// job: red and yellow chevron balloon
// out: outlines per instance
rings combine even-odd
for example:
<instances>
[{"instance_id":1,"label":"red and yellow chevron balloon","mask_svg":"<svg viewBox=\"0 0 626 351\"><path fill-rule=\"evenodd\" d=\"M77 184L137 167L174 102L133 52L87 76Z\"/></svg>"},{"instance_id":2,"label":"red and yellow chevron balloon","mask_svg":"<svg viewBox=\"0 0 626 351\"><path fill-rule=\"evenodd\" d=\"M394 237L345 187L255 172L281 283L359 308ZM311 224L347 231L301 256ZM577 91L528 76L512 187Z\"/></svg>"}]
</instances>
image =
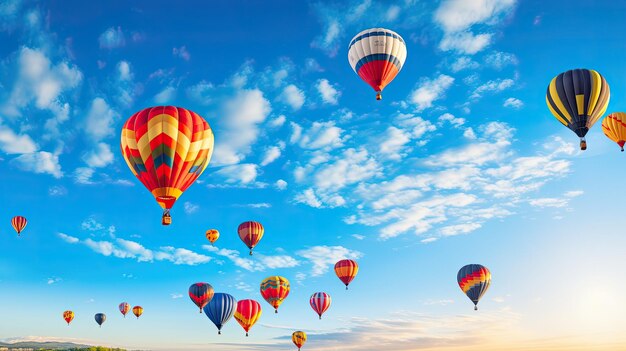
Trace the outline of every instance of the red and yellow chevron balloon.
<instances>
[{"instance_id":1,"label":"red and yellow chevron balloon","mask_svg":"<svg viewBox=\"0 0 626 351\"><path fill-rule=\"evenodd\" d=\"M130 305L126 302L121 302L118 307L119 310L123 315L125 319L126 314L130 311Z\"/></svg>"},{"instance_id":2,"label":"red and yellow chevron balloon","mask_svg":"<svg viewBox=\"0 0 626 351\"><path fill-rule=\"evenodd\" d=\"M202 282L192 284L189 288L189 296L192 301L199 307L200 313L202 313L202 309L210 302L214 295L214 289L210 284Z\"/></svg>"},{"instance_id":3,"label":"red and yellow chevron balloon","mask_svg":"<svg viewBox=\"0 0 626 351\"><path fill-rule=\"evenodd\" d=\"M350 283L356 276L358 272L359 267L356 261L348 259L344 259L337 262L334 267L335 272L337 276L345 285L347 290Z\"/></svg>"},{"instance_id":4,"label":"red and yellow chevron balloon","mask_svg":"<svg viewBox=\"0 0 626 351\"><path fill-rule=\"evenodd\" d=\"M488 289L491 283L491 274L488 268L479 264L469 264L462 267L457 274L457 281L461 289L474 304L476 311L478 302Z\"/></svg>"},{"instance_id":5,"label":"red and yellow chevron balloon","mask_svg":"<svg viewBox=\"0 0 626 351\"><path fill-rule=\"evenodd\" d=\"M183 108L171 106L158 106L144 109L132 115L126 122L122 130L121 139L121 146L122 154L128 166L133 173L152 194L158 203L164 210L162 224L167 225L171 223L171 217L169 211L180 196L202 173L208 165L213 151L214 141L214 135L208 123L199 115Z\"/></svg>"},{"instance_id":6,"label":"red and yellow chevron balloon","mask_svg":"<svg viewBox=\"0 0 626 351\"><path fill-rule=\"evenodd\" d=\"M66 322L68 327L74 318L74 312L70 310L68 310L63 312L63 318Z\"/></svg>"},{"instance_id":7,"label":"red and yellow chevron balloon","mask_svg":"<svg viewBox=\"0 0 626 351\"><path fill-rule=\"evenodd\" d=\"M298 349L300 351L301 348L305 343L307 339L307 336L305 332L299 331L297 331L292 334L292 340Z\"/></svg>"},{"instance_id":8,"label":"red and yellow chevron balloon","mask_svg":"<svg viewBox=\"0 0 626 351\"><path fill-rule=\"evenodd\" d=\"M15 231L16 231L19 237L20 234L26 226L28 221L25 217L21 216L16 216L12 218L11 223Z\"/></svg>"},{"instance_id":9,"label":"red and yellow chevron balloon","mask_svg":"<svg viewBox=\"0 0 626 351\"><path fill-rule=\"evenodd\" d=\"M280 276L272 276L265 279L261 282L260 289L261 294L266 301L275 308L275 313L278 313L277 309L284 300L289 294L290 290L290 285L289 281L285 278Z\"/></svg>"},{"instance_id":10,"label":"red and yellow chevron balloon","mask_svg":"<svg viewBox=\"0 0 626 351\"><path fill-rule=\"evenodd\" d=\"M262 310L260 305L257 301L249 299L244 300L237 301L237 307L234 316L238 322L246 332L246 336L248 336L248 332L251 327L256 323L262 314Z\"/></svg>"},{"instance_id":11,"label":"red and yellow chevron balloon","mask_svg":"<svg viewBox=\"0 0 626 351\"><path fill-rule=\"evenodd\" d=\"M207 239L211 244L212 245L217 241L220 235L218 230L214 229L211 229L207 230L205 235Z\"/></svg>"},{"instance_id":12,"label":"red and yellow chevron balloon","mask_svg":"<svg viewBox=\"0 0 626 351\"><path fill-rule=\"evenodd\" d=\"M614 112L605 117L602 123L602 129L604 133L608 138L617 143L620 147L622 152L624 151L624 145L626 142L626 113L622 112Z\"/></svg>"},{"instance_id":13,"label":"red and yellow chevron balloon","mask_svg":"<svg viewBox=\"0 0 626 351\"><path fill-rule=\"evenodd\" d=\"M252 250L258 243L264 235L264 228L262 224L258 222L252 221L247 221L240 224L238 228L238 234L240 238L246 245L250 250L250 255L252 255Z\"/></svg>"},{"instance_id":14,"label":"red and yellow chevron balloon","mask_svg":"<svg viewBox=\"0 0 626 351\"><path fill-rule=\"evenodd\" d=\"M134 306L132 309L133 313L137 318L138 319L143 313L143 308L140 306Z\"/></svg>"}]
</instances>

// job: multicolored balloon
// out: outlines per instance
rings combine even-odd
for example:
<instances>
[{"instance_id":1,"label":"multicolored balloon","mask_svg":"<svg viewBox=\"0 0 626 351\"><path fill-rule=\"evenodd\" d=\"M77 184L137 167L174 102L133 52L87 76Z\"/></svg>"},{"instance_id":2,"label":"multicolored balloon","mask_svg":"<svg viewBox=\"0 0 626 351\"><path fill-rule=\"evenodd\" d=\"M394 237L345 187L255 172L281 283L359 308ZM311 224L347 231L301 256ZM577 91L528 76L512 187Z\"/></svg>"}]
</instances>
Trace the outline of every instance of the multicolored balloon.
<instances>
[{"instance_id":1,"label":"multicolored balloon","mask_svg":"<svg viewBox=\"0 0 626 351\"><path fill-rule=\"evenodd\" d=\"M207 230L205 235L207 239L211 244L212 245L217 241L220 235L218 230L214 229L211 229Z\"/></svg>"},{"instance_id":2,"label":"multicolored balloon","mask_svg":"<svg viewBox=\"0 0 626 351\"><path fill-rule=\"evenodd\" d=\"M319 315L319 319L321 319L323 313L328 310L331 304L331 299L330 295L324 292L316 292L311 296L310 300L310 304L314 311Z\"/></svg>"},{"instance_id":3,"label":"multicolored balloon","mask_svg":"<svg viewBox=\"0 0 626 351\"><path fill-rule=\"evenodd\" d=\"M68 310L63 312L63 318L66 322L68 327L74 318L74 312L70 310Z\"/></svg>"},{"instance_id":4,"label":"multicolored balloon","mask_svg":"<svg viewBox=\"0 0 626 351\"><path fill-rule=\"evenodd\" d=\"M248 336L248 332L251 327L256 323L262 314L262 310L260 305L257 301L249 299L244 300L237 301L237 307L234 316L238 322L246 332L246 336Z\"/></svg>"},{"instance_id":5,"label":"multicolored balloon","mask_svg":"<svg viewBox=\"0 0 626 351\"><path fill-rule=\"evenodd\" d=\"M28 221L25 217L21 216L16 216L12 218L11 223L15 231L16 231L19 237L20 234L26 226Z\"/></svg>"},{"instance_id":6,"label":"multicolored balloon","mask_svg":"<svg viewBox=\"0 0 626 351\"><path fill-rule=\"evenodd\" d=\"M605 112L608 106L610 98L610 89L608 84L604 77L594 70L582 69L577 69L564 72L552 79L547 89L546 100L549 109L558 121L577 134L580 139L580 146L581 150L586 150L587 146L585 137L588 131Z\"/></svg>"},{"instance_id":7,"label":"multicolored balloon","mask_svg":"<svg viewBox=\"0 0 626 351\"><path fill-rule=\"evenodd\" d=\"M350 43L348 53L348 59L352 68L360 77L376 91L376 100L382 100L382 91L397 75L404 65L407 55L407 50L405 42L401 36L395 32L384 28L372 28L363 31L356 35Z\"/></svg>"},{"instance_id":8,"label":"multicolored balloon","mask_svg":"<svg viewBox=\"0 0 626 351\"><path fill-rule=\"evenodd\" d=\"M622 112L615 112L610 114L603 119L602 125L602 129L604 133L608 138L617 143L620 147L622 152L624 151L624 145L626 142L626 113Z\"/></svg>"},{"instance_id":9,"label":"multicolored balloon","mask_svg":"<svg viewBox=\"0 0 626 351\"><path fill-rule=\"evenodd\" d=\"M285 298L289 295L290 289L290 285L289 281L285 278L280 276L270 276L262 281L260 287L260 292L264 299L271 305L275 308L275 313L278 313L277 309L281 305Z\"/></svg>"},{"instance_id":10,"label":"multicolored balloon","mask_svg":"<svg viewBox=\"0 0 626 351\"><path fill-rule=\"evenodd\" d=\"M96 322L97 322L100 327L106 320L106 315L103 313L96 313L94 317Z\"/></svg>"},{"instance_id":11,"label":"multicolored balloon","mask_svg":"<svg viewBox=\"0 0 626 351\"><path fill-rule=\"evenodd\" d=\"M297 331L292 334L292 340L298 349L300 351L301 348L305 343L307 339L307 336L305 332L299 331Z\"/></svg>"},{"instance_id":12,"label":"multicolored balloon","mask_svg":"<svg viewBox=\"0 0 626 351\"><path fill-rule=\"evenodd\" d=\"M337 276L345 285L348 291L348 286L351 281L355 278L358 272L359 267L356 261L348 259L344 259L337 262L334 267L335 272Z\"/></svg>"},{"instance_id":13,"label":"multicolored balloon","mask_svg":"<svg viewBox=\"0 0 626 351\"><path fill-rule=\"evenodd\" d=\"M229 294L223 293L215 293L213 297L209 303L204 307L204 311L206 315L215 325L218 329L218 334L221 334L221 329L226 322L228 322L233 315L234 315L237 304L237 302L233 296Z\"/></svg>"},{"instance_id":14,"label":"multicolored balloon","mask_svg":"<svg viewBox=\"0 0 626 351\"><path fill-rule=\"evenodd\" d=\"M483 296L489 287L491 282L491 274L487 267L477 264L469 264L460 269L457 275L457 281L461 289L474 304L475 306L474 310L478 310L477 305L482 296Z\"/></svg>"},{"instance_id":15,"label":"multicolored balloon","mask_svg":"<svg viewBox=\"0 0 626 351\"><path fill-rule=\"evenodd\" d=\"M195 283L190 286L189 291L189 296L194 303L199 307L201 314L203 308L207 305L214 295L214 290L212 286L208 283L198 282L200 283Z\"/></svg>"},{"instance_id":16,"label":"multicolored balloon","mask_svg":"<svg viewBox=\"0 0 626 351\"><path fill-rule=\"evenodd\" d=\"M132 309L133 313L137 318L138 320L143 313L143 308L140 306L134 306Z\"/></svg>"},{"instance_id":17,"label":"multicolored balloon","mask_svg":"<svg viewBox=\"0 0 626 351\"><path fill-rule=\"evenodd\" d=\"M121 146L122 154L128 166L132 172L152 194L163 209L162 225L167 225L171 223L170 209L185 190L201 175L208 165L213 151L214 141L214 135L208 123L199 114L183 108L171 106L158 106L144 109L132 115L126 122L122 130L121 139Z\"/></svg>"},{"instance_id":18,"label":"multicolored balloon","mask_svg":"<svg viewBox=\"0 0 626 351\"><path fill-rule=\"evenodd\" d=\"M130 305L126 302L121 302L118 307L120 312L123 314L123 315L125 319L126 314L130 311Z\"/></svg>"},{"instance_id":19,"label":"multicolored balloon","mask_svg":"<svg viewBox=\"0 0 626 351\"><path fill-rule=\"evenodd\" d=\"M262 224L258 222L252 221L247 221L240 224L238 228L238 234L240 238L246 245L250 250L250 255L253 255L252 250L258 243L264 235L264 228Z\"/></svg>"}]
</instances>

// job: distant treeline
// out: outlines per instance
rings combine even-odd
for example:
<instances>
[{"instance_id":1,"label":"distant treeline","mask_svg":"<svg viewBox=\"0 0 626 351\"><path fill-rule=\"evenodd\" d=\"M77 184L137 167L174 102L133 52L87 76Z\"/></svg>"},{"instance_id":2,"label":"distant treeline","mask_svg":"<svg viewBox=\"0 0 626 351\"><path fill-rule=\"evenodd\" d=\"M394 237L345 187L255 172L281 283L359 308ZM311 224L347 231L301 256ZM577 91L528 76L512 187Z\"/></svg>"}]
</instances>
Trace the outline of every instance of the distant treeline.
<instances>
[{"instance_id":1,"label":"distant treeline","mask_svg":"<svg viewBox=\"0 0 626 351\"><path fill-rule=\"evenodd\" d=\"M83 348L76 348L56 349L44 349L46 348L36 349L39 351L126 351L125 349L117 348L112 348L97 346L91 346L93 347Z\"/></svg>"}]
</instances>

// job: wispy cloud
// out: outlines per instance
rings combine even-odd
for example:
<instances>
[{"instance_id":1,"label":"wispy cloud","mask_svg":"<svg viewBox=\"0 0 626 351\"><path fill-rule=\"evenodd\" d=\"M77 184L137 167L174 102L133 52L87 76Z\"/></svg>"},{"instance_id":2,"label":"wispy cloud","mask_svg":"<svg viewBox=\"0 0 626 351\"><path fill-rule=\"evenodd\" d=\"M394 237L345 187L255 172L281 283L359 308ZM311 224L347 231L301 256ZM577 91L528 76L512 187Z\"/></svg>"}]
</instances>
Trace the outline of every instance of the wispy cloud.
<instances>
[{"instance_id":1,"label":"wispy cloud","mask_svg":"<svg viewBox=\"0 0 626 351\"><path fill-rule=\"evenodd\" d=\"M121 27L110 27L99 36L99 40L100 48L110 49L119 48L125 46L126 42L125 36L123 31L122 31Z\"/></svg>"},{"instance_id":2,"label":"wispy cloud","mask_svg":"<svg viewBox=\"0 0 626 351\"><path fill-rule=\"evenodd\" d=\"M422 111L433 106L433 102L437 100L442 99L445 95L446 90L451 87L454 82L455 78L444 74L442 74L431 80L432 79L423 78L417 88L410 95L410 102L416 105L416 111Z\"/></svg>"}]
</instances>

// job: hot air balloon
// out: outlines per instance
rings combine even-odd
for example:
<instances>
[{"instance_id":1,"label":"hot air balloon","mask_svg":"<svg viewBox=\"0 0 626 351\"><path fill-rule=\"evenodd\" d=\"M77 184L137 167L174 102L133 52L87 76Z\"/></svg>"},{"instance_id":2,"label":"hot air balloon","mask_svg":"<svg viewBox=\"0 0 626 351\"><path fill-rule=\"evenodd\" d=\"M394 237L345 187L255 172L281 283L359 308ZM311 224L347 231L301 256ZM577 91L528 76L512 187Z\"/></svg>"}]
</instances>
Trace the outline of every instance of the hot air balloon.
<instances>
[{"instance_id":1,"label":"hot air balloon","mask_svg":"<svg viewBox=\"0 0 626 351\"><path fill-rule=\"evenodd\" d=\"M27 224L27 220L25 217L21 216L16 216L12 218L11 223L14 229L18 234L18 237L20 234L26 226Z\"/></svg>"},{"instance_id":2,"label":"hot air balloon","mask_svg":"<svg viewBox=\"0 0 626 351\"><path fill-rule=\"evenodd\" d=\"M211 230L207 230L205 235L206 235L207 240L213 245L218 239L220 235L218 231L219 230L213 229L209 229Z\"/></svg>"},{"instance_id":3,"label":"hot air balloon","mask_svg":"<svg viewBox=\"0 0 626 351\"><path fill-rule=\"evenodd\" d=\"M237 307L234 316L237 321L243 328L246 332L246 336L248 336L248 332L251 327L255 324L262 314L262 310L260 305L257 301L249 299L244 300L237 301Z\"/></svg>"},{"instance_id":4,"label":"hot air balloon","mask_svg":"<svg viewBox=\"0 0 626 351\"><path fill-rule=\"evenodd\" d=\"M143 314L143 308L140 306L134 306L132 310L134 315L138 318L137 319Z\"/></svg>"},{"instance_id":5,"label":"hot air balloon","mask_svg":"<svg viewBox=\"0 0 626 351\"><path fill-rule=\"evenodd\" d=\"M63 318L66 322L68 327L74 318L74 312L70 310L68 310L63 312Z\"/></svg>"},{"instance_id":6,"label":"hot air balloon","mask_svg":"<svg viewBox=\"0 0 626 351\"><path fill-rule=\"evenodd\" d=\"M264 235L264 228L262 224L258 222L252 221L248 221L240 224L238 228L238 233L240 238L247 246L250 250L250 255L252 255L252 250L258 243Z\"/></svg>"},{"instance_id":7,"label":"hot air balloon","mask_svg":"<svg viewBox=\"0 0 626 351\"><path fill-rule=\"evenodd\" d=\"M355 278L358 272L359 267L356 261L348 259L344 259L337 262L334 267L337 276L345 285L348 291L348 286L351 281Z\"/></svg>"},{"instance_id":8,"label":"hot air balloon","mask_svg":"<svg viewBox=\"0 0 626 351\"><path fill-rule=\"evenodd\" d=\"M324 292L316 292L311 296L310 300L310 304L314 311L319 315L319 319L321 319L323 313L330 307L331 303L331 299L330 295Z\"/></svg>"},{"instance_id":9,"label":"hot air balloon","mask_svg":"<svg viewBox=\"0 0 626 351\"><path fill-rule=\"evenodd\" d=\"M170 210L176 201L181 195L202 173L209 163L212 154L214 141L213 133L208 123L199 115L183 108L171 106L157 106L142 110L132 115L126 122L122 130L121 139L121 146L122 154L132 172L153 195L158 203L164 210L162 220L162 225L169 225L171 221Z\"/></svg>"},{"instance_id":10,"label":"hot air balloon","mask_svg":"<svg viewBox=\"0 0 626 351\"><path fill-rule=\"evenodd\" d=\"M301 348L305 343L307 339L307 336L305 332L299 331L297 331L292 334L292 339L293 343L297 346L299 351L300 351Z\"/></svg>"},{"instance_id":11,"label":"hot air balloon","mask_svg":"<svg viewBox=\"0 0 626 351\"><path fill-rule=\"evenodd\" d=\"M626 113L622 112L614 112L605 117L602 123L602 129L604 133L608 138L617 143L620 147L622 152L624 151L624 145L626 142Z\"/></svg>"},{"instance_id":12,"label":"hot air balloon","mask_svg":"<svg viewBox=\"0 0 626 351\"><path fill-rule=\"evenodd\" d=\"M580 69L565 71L552 79L547 89L546 100L548 107L557 120L577 134L580 139L580 144L581 150L586 150L587 146L585 136L589 130L594 124L606 111L610 98L610 90L606 80L596 70Z\"/></svg>"},{"instance_id":13,"label":"hot air balloon","mask_svg":"<svg viewBox=\"0 0 626 351\"><path fill-rule=\"evenodd\" d=\"M120 312L123 314L123 315L125 319L126 314L130 311L130 305L126 302L121 302L118 307Z\"/></svg>"},{"instance_id":14,"label":"hot air balloon","mask_svg":"<svg viewBox=\"0 0 626 351\"><path fill-rule=\"evenodd\" d=\"M233 296L229 294L223 293L215 293L213 297L209 303L204 307L204 311L206 315L215 325L218 329L218 334L221 334L221 329L225 323L229 321L232 316L234 315L237 304L237 302Z\"/></svg>"},{"instance_id":15,"label":"hot air balloon","mask_svg":"<svg viewBox=\"0 0 626 351\"><path fill-rule=\"evenodd\" d=\"M97 322L100 327L106 320L106 315L103 313L96 313L94 317L96 322Z\"/></svg>"},{"instance_id":16,"label":"hot air balloon","mask_svg":"<svg viewBox=\"0 0 626 351\"><path fill-rule=\"evenodd\" d=\"M489 287L491 282L491 275L489 270L485 267L479 264L469 264L460 269L457 275L457 281L461 289L475 305L475 310L477 310L477 304Z\"/></svg>"},{"instance_id":17,"label":"hot air balloon","mask_svg":"<svg viewBox=\"0 0 626 351\"><path fill-rule=\"evenodd\" d=\"M261 294L266 301L275 308L275 313L278 313L277 309L284 300L289 294L290 290L290 285L289 281L285 278L280 276L272 276L265 279L261 282L260 289Z\"/></svg>"},{"instance_id":18,"label":"hot air balloon","mask_svg":"<svg viewBox=\"0 0 626 351\"><path fill-rule=\"evenodd\" d=\"M214 290L212 286L208 283L198 282L200 283L195 283L190 286L189 291L189 296L194 303L199 307L201 313L204 306L206 306L212 298L214 294Z\"/></svg>"},{"instance_id":19,"label":"hot air balloon","mask_svg":"<svg viewBox=\"0 0 626 351\"><path fill-rule=\"evenodd\" d=\"M382 100L382 91L396 76L402 68L407 56L407 50L405 42L402 37L395 32L388 29L380 28L372 28L363 31L356 35L350 43L348 53L349 62L353 70L368 84L376 91L376 100Z\"/></svg>"}]
</instances>

